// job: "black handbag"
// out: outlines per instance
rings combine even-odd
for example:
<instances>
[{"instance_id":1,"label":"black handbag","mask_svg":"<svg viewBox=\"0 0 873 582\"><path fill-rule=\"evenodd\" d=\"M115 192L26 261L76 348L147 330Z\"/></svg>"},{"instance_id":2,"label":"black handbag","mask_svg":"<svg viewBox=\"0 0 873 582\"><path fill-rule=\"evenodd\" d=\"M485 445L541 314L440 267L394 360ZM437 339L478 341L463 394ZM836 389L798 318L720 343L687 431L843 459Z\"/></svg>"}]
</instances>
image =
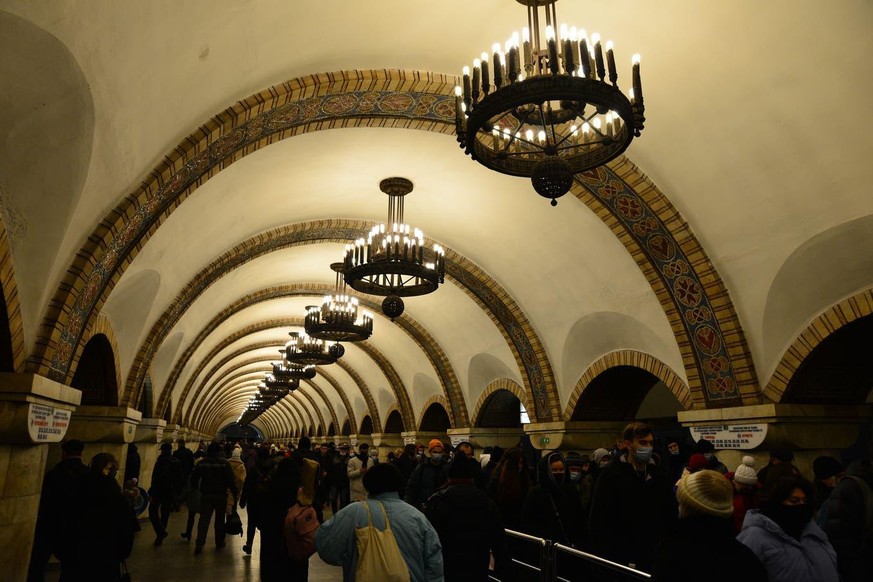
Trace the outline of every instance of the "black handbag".
<instances>
[{"instance_id":1,"label":"black handbag","mask_svg":"<svg viewBox=\"0 0 873 582\"><path fill-rule=\"evenodd\" d=\"M226 534L231 535L236 535L243 536L243 527L241 519L235 507L226 518L225 529Z\"/></svg>"}]
</instances>

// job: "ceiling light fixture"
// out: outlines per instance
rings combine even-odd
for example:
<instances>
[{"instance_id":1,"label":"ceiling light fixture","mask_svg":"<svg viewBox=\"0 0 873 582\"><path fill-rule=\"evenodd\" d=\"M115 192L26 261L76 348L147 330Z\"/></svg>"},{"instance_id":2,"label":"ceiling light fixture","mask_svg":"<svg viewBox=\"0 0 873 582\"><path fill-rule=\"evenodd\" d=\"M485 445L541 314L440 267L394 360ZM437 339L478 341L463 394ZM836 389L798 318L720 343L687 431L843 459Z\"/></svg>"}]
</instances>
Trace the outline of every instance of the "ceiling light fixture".
<instances>
[{"instance_id":1,"label":"ceiling light fixture","mask_svg":"<svg viewBox=\"0 0 873 582\"><path fill-rule=\"evenodd\" d=\"M336 343L330 346L323 340L311 337L303 332L290 332L291 340L285 345L285 358L290 365L304 366L327 365L335 363L345 352L344 347L340 344Z\"/></svg>"},{"instance_id":2,"label":"ceiling light fixture","mask_svg":"<svg viewBox=\"0 0 873 582\"><path fill-rule=\"evenodd\" d=\"M359 302L357 298L348 295L342 273L344 263L333 263L330 268L336 272L336 282L335 293L324 297L320 306L307 306L304 326L307 334L314 338L337 342L341 341L352 342L365 340L370 337L373 331L373 317L370 312L359 309Z\"/></svg>"},{"instance_id":3,"label":"ceiling light fixture","mask_svg":"<svg viewBox=\"0 0 873 582\"><path fill-rule=\"evenodd\" d=\"M404 304L401 297L419 296L434 292L444 280L445 270L445 251L440 245L434 244L432 249L427 247L423 232L404 223L404 199L413 189L412 181L404 178L394 177L380 181L380 190L389 196L388 224L379 224L371 229L366 239L361 238L346 247L343 269L345 282L358 292L385 297L382 304L382 312L392 320L404 313Z\"/></svg>"},{"instance_id":4,"label":"ceiling light fixture","mask_svg":"<svg viewBox=\"0 0 873 582\"><path fill-rule=\"evenodd\" d=\"M632 57L632 87L627 97L619 89L612 41L602 46L600 36L558 23L555 8L556 0L515 0L527 7L528 26L513 34L503 45L494 43L491 55L484 53L463 71L462 86L456 87L456 132L461 148L476 161L497 172L530 178L537 193L551 200L552 207L572 187L573 175L605 164L623 153L634 137L639 137L644 127L644 107L638 55Z\"/></svg>"}]
</instances>

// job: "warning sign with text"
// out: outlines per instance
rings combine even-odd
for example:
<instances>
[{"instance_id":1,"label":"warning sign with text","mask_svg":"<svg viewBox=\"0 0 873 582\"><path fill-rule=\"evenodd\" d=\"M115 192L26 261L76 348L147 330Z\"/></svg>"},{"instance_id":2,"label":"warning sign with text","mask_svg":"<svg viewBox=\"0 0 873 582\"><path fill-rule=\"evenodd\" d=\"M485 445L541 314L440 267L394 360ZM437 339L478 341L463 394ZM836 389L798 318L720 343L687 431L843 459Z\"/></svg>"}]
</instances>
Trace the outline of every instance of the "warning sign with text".
<instances>
[{"instance_id":1,"label":"warning sign with text","mask_svg":"<svg viewBox=\"0 0 873 582\"><path fill-rule=\"evenodd\" d=\"M747 424L743 425L723 425L697 426L689 428L695 441L703 439L710 441L716 449L733 449L746 450L753 449L761 445L766 437L768 424Z\"/></svg>"}]
</instances>

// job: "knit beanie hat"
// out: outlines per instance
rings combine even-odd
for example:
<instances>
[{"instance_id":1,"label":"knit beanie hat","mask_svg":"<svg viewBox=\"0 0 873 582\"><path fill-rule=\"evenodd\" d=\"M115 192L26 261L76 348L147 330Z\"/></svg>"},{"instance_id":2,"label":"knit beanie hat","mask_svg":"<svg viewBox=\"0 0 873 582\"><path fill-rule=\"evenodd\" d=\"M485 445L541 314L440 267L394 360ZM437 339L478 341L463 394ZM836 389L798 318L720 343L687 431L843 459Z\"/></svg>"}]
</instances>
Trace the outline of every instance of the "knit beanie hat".
<instances>
[{"instance_id":1,"label":"knit beanie hat","mask_svg":"<svg viewBox=\"0 0 873 582\"><path fill-rule=\"evenodd\" d=\"M609 451L604 448L599 448L594 451L593 456L595 461L599 464L601 460L604 456L609 455Z\"/></svg>"},{"instance_id":2,"label":"knit beanie hat","mask_svg":"<svg viewBox=\"0 0 873 582\"><path fill-rule=\"evenodd\" d=\"M813 462L813 470L815 478L819 480L827 479L845 471L845 467L835 458L830 456L823 456L816 458Z\"/></svg>"},{"instance_id":3,"label":"knit beanie hat","mask_svg":"<svg viewBox=\"0 0 873 582\"><path fill-rule=\"evenodd\" d=\"M681 506L695 514L709 515L718 517L727 518L733 515L733 489L729 481L721 474L715 471L706 470L701 471L683 476L678 483L677 490L677 498Z\"/></svg>"},{"instance_id":4,"label":"knit beanie hat","mask_svg":"<svg viewBox=\"0 0 873 582\"><path fill-rule=\"evenodd\" d=\"M428 447L428 452L432 451L435 447L440 447L444 448L444 446L442 442L438 439L433 439L429 442Z\"/></svg>"},{"instance_id":5,"label":"knit beanie hat","mask_svg":"<svg viewBox=\"0 0 873 582\"><path fill-rule=\"evenodd\" d=\"M734 481L742 484L751 485L755 485L757 482L757 474L754 468L755 464L755 461L753 457L747 455L742 458L742 464L738 466L734 473Z\"/></svg>"},{"instance_id":6,"label":"knit beanie hat","mask_svg":"<svg viewBox=\"0 0 873 582\"><path fill-rule=\"evenodd\" d=\"M704 456L700 453L694 453L689 459L687 466L688 471L692 473L699 471L706 468L708 466L708 462Z\"/></svg>"}]
</instances>

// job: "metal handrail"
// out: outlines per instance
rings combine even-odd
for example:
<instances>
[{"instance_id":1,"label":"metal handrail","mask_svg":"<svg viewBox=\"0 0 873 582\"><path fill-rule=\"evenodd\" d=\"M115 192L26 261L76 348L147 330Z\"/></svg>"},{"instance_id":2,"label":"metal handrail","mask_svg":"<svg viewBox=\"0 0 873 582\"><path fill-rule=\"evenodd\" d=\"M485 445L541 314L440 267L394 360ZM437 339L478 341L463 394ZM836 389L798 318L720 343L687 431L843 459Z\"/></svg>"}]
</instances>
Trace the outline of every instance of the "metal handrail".
<instances>
[{"instance_id":1,"label":"metal handrail","mask_svg":"<svg viewBox=\"0 0 873 582\"><path fill-rule=\"evenodd\" d=\"M641 580L647 580L651 579L651 575L647 573L629 567L580 550L557 543L552 545L556 549L581 558L590 561L594 562L609 568L629 575Z\"/></svg>"},{"instance_id":2,"label":"metal handrail","mask_svg":"<svg viewBox=\"0 0 873 582\"><path fill-rule=\"evenodd\" d=\"M508 529L504 529L505 533L510 536L519 538L538 543L541 545L545 545L548 541L548 540L520 532Z\"/></svg>"}]
</instances>

